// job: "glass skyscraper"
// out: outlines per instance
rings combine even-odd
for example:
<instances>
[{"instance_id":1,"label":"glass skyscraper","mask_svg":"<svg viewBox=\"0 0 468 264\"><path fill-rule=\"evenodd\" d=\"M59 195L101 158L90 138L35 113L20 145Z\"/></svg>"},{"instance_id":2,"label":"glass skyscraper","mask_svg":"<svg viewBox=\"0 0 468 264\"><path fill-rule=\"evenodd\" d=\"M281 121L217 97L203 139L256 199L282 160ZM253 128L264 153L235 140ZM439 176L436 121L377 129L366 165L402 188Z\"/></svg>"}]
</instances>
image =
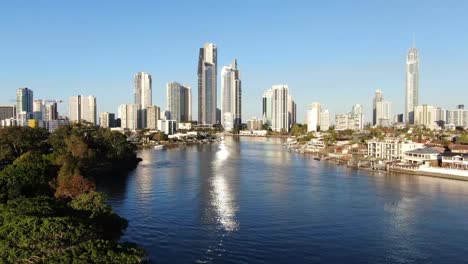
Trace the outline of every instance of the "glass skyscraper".
<instances>
[{"instance_id":1,"label":"glass skyscraper","mask_svg":"<svg viewBox=\"0 0 468 264\"><path fill-rule=\"evenodd\" d=\"M216 124L217 102L217 47L211 43L206 43L203 48L200 48L198 67L198 120L199 124Z\"/></svg>"}]
</instances>

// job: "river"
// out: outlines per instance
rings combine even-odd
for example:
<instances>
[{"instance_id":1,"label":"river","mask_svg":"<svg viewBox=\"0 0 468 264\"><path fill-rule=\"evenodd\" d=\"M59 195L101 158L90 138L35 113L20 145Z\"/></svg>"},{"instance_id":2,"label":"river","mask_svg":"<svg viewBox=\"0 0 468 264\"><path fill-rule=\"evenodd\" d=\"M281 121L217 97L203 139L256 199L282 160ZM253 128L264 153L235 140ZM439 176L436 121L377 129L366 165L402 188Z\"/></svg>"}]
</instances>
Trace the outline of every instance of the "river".
<instances>
[{"instance_id":1,"label":"river","mask_svg":"<svg viewBox=\"0 0 468 264\"><path fill-rule=\"evenodd\" d=\"M262 138L227 138L224 143L207 144L167 150L142 149L138 154L143 160L136 169L127 175L109 177L98 182L98 189L106 193L113 210L130 221L122 240L134 242L146 250L152 263L466 263L468 259L468 182L435 178L404 175L387 175L350 169L285 151L280 139Z\"/></svg>"}]
</instances>

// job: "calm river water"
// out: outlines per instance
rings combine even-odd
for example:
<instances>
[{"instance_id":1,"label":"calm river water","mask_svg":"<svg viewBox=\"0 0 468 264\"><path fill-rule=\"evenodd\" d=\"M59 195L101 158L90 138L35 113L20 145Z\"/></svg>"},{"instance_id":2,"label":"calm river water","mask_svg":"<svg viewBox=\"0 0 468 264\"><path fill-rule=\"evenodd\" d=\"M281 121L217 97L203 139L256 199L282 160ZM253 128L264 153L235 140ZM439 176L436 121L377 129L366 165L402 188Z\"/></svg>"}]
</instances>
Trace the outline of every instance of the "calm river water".
<instances>
[{"instance_id":1,"label":"calm river water","mask_svg":"<svg viewBox=\"0 0 468 264\"><path fill-rule=\"evenodd\" d=\"M110 203L115 211L130 221L123 240L137 243L146 250L152 263L468 263L468 182L417 176L374 174L345 168L285 151L279 139L227 138L225 143L201 145L169 150L141 150L138 155L143 159L136 170L124 176L98 182L98 188L108 194Z\"/></svg>"}]
</instances>

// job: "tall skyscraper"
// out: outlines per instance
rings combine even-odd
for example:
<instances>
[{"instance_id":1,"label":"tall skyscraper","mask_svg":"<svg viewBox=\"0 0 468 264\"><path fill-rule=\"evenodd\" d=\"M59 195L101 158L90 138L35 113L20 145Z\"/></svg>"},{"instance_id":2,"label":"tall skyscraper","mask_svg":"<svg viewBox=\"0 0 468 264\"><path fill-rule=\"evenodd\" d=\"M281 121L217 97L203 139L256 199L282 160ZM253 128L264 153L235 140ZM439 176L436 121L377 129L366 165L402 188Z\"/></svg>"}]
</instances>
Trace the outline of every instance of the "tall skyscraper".
<instances>
[{"instance_id":1,"label":"tall skyscraper","mask_svg":"<svg viewBox=\"0 0 468 264\"><path fill-rule=\"evenodd\" d=\"M150 74L145 72L139 72L134 75L134 104L139 105L140 109L139 108L140 113L138 123L139 121L138 128L145 128L147 125L146 107L152 106L152 78Z\"/></svg>"},{"instance_id":2,"label":"tall skyscraper","mask_svg":"<svg viewBox=\"0 0 468 264\"><path fill-rule=\"evenodd\" d=\"M272 123L271 127L273 131L279 132L284 131L288 131L290 127L290 123L289 108L288 104L289 100L288 95L289 97L289 90L287 85L273 85L272 88Z\"/></svg>"},{"instance_id":3,"label":"tall skyscraper","mask_svg":"<svg viewBox=\"0 0 468 264\"><path fill-rule=\"evenodd\" d=\"M413 47L408 52L406 63L406 85L405 108L405 122L409 124L414 124L414 109L419 103L419 54L417 48Z\"/></svg>"},{"instance_id":4,"label":"tall skyscraper","mask_svg":"<svg viewBox=\"0 0 468 264\"><path fill-rule=\"evenodd\" d=\"M17 101L16 110L17 114L20 113L25 112L26 116L31 116L27 118L32 118L33 108L33 91L28 88L24 87L26 88L21 88L17 89L16 94L16 103Z\"/></svg>"},{"instance_id":5,"label":"tall skyscraper","mask_svg":"<svg viewBox=\"0 0 468 264\"><path fill-rule=\"evenodd\" d=\"M307 112L307 131L310 132L314 132L318 131L318 127L320 126L320 121L321 107L319 103L315 102L313 102L311 106L309 108Z\"/></svg>"},{"instance_id":6,"label":"tall skyscraper","mask_svg":"<svg viewBox=\"0 0 468 264\"><path fill-rule=\"evenodd\" d=\"M206 43L203 48L200 48L198 67L198 122L201 124L216 124L217 110L217 47L211 43Z\"/></svg>"},{"instance_id":7,"label":"tall skyscraper","mask_svg":"<svg viewBox=\"0 0 468 264\"><path fill-rule=\"evenodd\" d=\"M92 96L83 96L79 95L77 96L73 96L69 98L69 114L70 122L75 123L73 122L79 123L83 121L89 122L95 125L97 124L97 114L96 97Z\"/></svg>"},{"instance_id":8,"label":"tall skyscraper","mask_svg":"<svg viewBox=\"0 0 468 264\"><path fill-rule=\"evenodd\" d=\"M376 118L377 122L376 125L378 126L387 127L391 125L392 110L392 103L388 101L380 101L382 102L377 102L376 107Z\"/></svg>"},{"instance_id":9,"label":"tall skyscraper","mask_svg":"<svg viewBox=\"0 0 468 264\"><path fill-rule=\"evenodd\" d=\"M192 97L191 88L187 86L180 84L176 82L169 82L166 86L166 106L169 113L168 119L175 120L179 123L184 122L191 121L191 117L192 113L191 106Z\"/></svg>"},{"instance_id":10,"label":"tall skyscraper","mask_svg":"<svg viewBox=\"0 0 468 264\"><path fill-rule=\"evenodd\" d=\"M288 127L290 128L296 123L297 107L295 101L294 101L292 96L289 93L288 98Z\"/></svg>"},{"instance_id":11,"label":"tall skyscraper","mask_svg":"<svg viewBox=\"0 0 468 264\"><path fill-rule=\"evenodd\" d=\"M221 122L225 129L229 130L236 126L239 127L242 123L242 101L241 96L242 96L240 75L237 66L237 60L234 60L232 64L228 66L223 66L221 74Z\"/></svg>"},{"instance_id":12,"label":"tall skyscraper","mask_svg":"<svg viewBox=\"0 0 468 264\"><path fill-rule=\"evenodd\" d=\"M268 90L264 92L262 99L262 116L263 122L264 124L268 124L268 126L271 126L272 124L272 103L273 93L272 89L268 89Z\"/></svg>"},{"instance_id":13,"label":"tall skyscraper","mask_svg":"<svg viewBox=\"0 0 468 264\"><path fill-rule=\"evenodd\" d=\"M391 120L392 116L391 111L391 102L385 101L384 98L383 94L381 90L376 90L375 93L373 103L373 117L372 124L375 126L380 126L387 127L391 125Z\"/></svg>"},{"instance_id":14,"label":"tall skyscraper","mask_svg":"<svg viewBox=\"0 0 468 264\"><path fill-rule=\"evenodd\" d=\"M44 120L45 118L45 108L44 101L40 99L35 99L37 100L33 100L33 118L37 120Z\"/></svg>"},{"instance_id":15,"label":"tall skyscraper","mask_svg":"<svg viewBox=\"0 0 468 264\"><path fill-rule=\"evenodd\" d=\"M372 123L373 125L377 125L377 113L376 115L377 110L376 107L378 102L384 101L383 100L383 95L381 90L376 90L374 95L373 104L373 118Z\"/></svg>"}]
</instances>

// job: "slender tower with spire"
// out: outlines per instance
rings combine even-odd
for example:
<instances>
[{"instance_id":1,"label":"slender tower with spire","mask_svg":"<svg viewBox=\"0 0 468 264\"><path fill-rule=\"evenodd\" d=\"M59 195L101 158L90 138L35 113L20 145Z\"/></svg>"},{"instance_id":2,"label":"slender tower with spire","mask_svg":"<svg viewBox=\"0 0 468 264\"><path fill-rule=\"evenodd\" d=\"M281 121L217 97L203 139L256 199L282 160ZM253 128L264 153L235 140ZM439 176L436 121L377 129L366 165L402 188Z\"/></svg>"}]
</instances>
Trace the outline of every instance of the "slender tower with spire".
<instances>
[{"instance_id":1,"label":"slender tower with spire","mask_svg":"<svg viewBox=\"0 0 468 264\"><path fill-rule=\"evenodd\" d=\"M406 85L405 89L406 93L405 100L405 122L408 124L414 124L414 107L418 105L419 101L419 54L418 50L415 46L415 41L413 35L413 46L408 52L406 60Z\"/></svg>"}]
</instances>

